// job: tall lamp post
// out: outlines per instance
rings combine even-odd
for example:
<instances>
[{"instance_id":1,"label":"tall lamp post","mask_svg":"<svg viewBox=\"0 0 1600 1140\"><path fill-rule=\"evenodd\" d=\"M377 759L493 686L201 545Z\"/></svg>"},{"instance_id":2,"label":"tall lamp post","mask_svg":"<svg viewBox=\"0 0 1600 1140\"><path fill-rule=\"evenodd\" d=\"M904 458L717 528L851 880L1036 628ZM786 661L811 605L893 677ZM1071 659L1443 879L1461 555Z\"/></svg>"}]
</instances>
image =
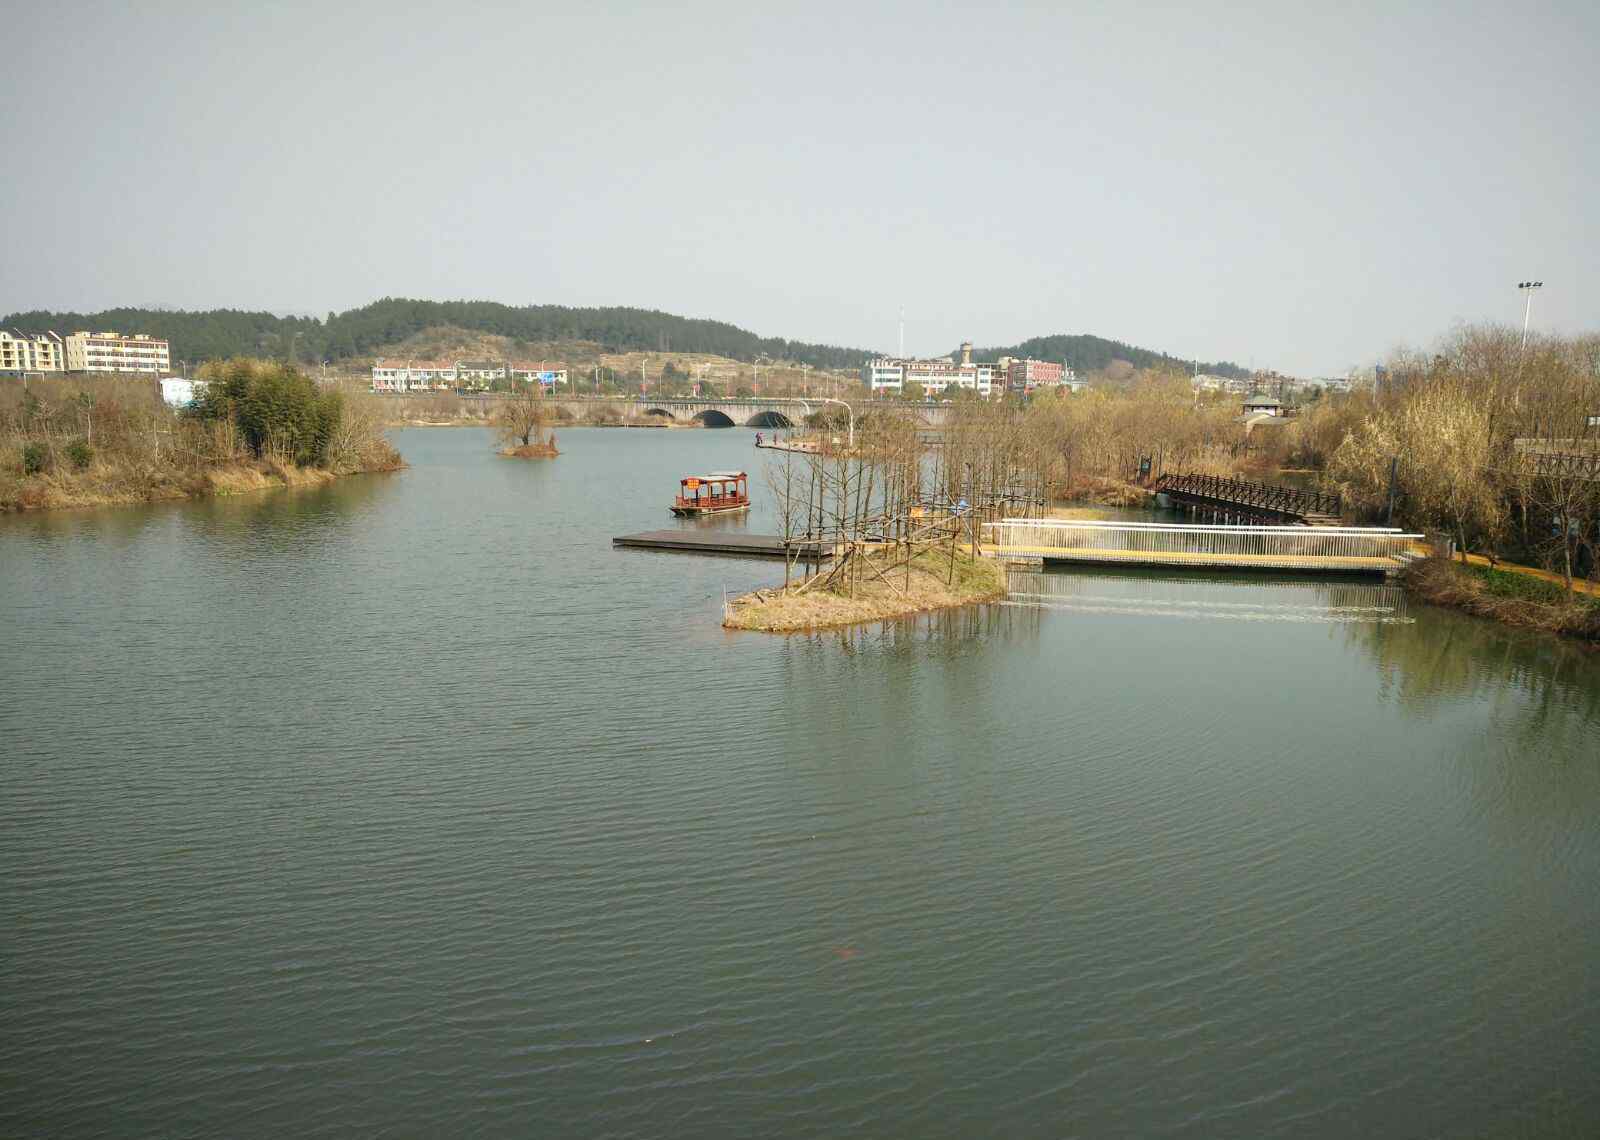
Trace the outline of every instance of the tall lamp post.
<instances>
[{"instance_id":1,"label":"tall lamp post","mask_svg":"<svg viewBox=\"0 0 1600 1140\"><path fill-rule=\"evenodd\" d=\"M853 448L853 410L849 404L843 400L832 397L822 397L820 403L835 403L845 407L848 415L848 445ZM799 400L805 416L809 417L812 413L809 405L809 398L804 397Z\"/></svg>"},{"instance_id":2,"label":"tall lamp post","mask_svg":"<svg viewBox=\"0 0 1600 1140\"><path fill-rule=\"evenodd\" d=\"M1531 307L1534 291L1542 287L1543 281L1526 281L1518 283L1518 288L1526 294L1526 301L1523 334L1521 347L1525 350L1531 317Z\"/></svg>"},{"instance_id":3,"label":"tall lamp post","mask_svg":"<svg viewBox=\"0 0 1600 1140\"><path fill-rule=\"evenodd\" d=\"M821 403L837 403L838 407L842 407L850 418L850 448L856 447L856 410L842 400L835 399L830 395L824 395Z\"/></svg>"}]
</instances>

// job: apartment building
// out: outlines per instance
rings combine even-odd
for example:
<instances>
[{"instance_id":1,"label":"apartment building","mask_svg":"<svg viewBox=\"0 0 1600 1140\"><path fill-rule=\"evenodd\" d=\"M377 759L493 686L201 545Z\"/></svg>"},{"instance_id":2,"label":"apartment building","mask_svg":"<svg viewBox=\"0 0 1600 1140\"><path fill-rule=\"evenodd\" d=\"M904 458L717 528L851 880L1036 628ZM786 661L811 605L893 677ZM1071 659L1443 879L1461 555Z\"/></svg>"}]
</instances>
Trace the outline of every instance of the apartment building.
<instances>
[{"instance_id":1,"label":"apartment building","mask_svg":"<svg viewBox=\"0 0 1600 1140\"><path fill-rule=\"evenodd\" d=\"M547 387L567 384L567 369L555 364L520 362L508 364L485 361L413 361L399 362L379 360L372 367L372 391L383 393L400 393L418 390L443 390L464 386L487 387L491 382L508 378L541 383Z\"/></svg>"},{"instance_id":2,"label":"apartment building","mask_svg":"<svg viewBox=\"0 0 1600 1140\"><path fill-rule=\"evenodd\" d=\"M378 360L372 368L372 391L377 392L401 393L414 390L443 389L454 388L461 377L456 363L440 361L409 361L400 363Z\"/></svg>"},{"instance_id":3,"label":"apartment building","mask_svg":"<svg viewBox=\"0 0 1600 1140\"><path fill-rule=\"evenodd\" d=\"M510 365L511 378L531 382L536 381L548 388L558 385L566 385L568 381L568 370L559 364L536 362L515 362Z\"/></svg>"},{"instance_id":4,"label":"apartment building","mask_svg":"<svg viewBox=\"0 0 1600 1140\"><path fill-rule=\"evenodd\" d=\"M1008 389L1014 392L1027 393L1039 387L1058 387L1064 385L1075 385L1075 372L1060 363L1043 361L1030 358L1002 357L998 364L1005 369L1005 382Z\"/></svg>"},{"instance_id":5,"label":"apartment building","mask_svg":"<svg viewBox=\"0 0 1600 1140\"><path fill-rule=\"evenodd\" d=\"M965 342L956 359L946 358L917 359L881 357L870 360L862 367L862 379L871 392L928 397L938 396L953 387L970 389L987 398L1003 375L996 364L972 361L972 342Z\"/></svg>"},{"instance_id":6,"label":"apartment building","mask_svg":"<svg viewBox=\"0 0 1600 1140\"><path fill-rule=\"evenodd\" d=\"M78 372L126 373L159 375L171 372L169 342L143 334L123 336L115 332L80 332L68 335L64 341L66 371Z\"/></svg>"},{"instance_id":7,"label":"apartment building","mask_svg":"<svg viewBox=\"0 0 1600 1140\"><path fill-rule=\"evenodd\" d=\"M64 371L65 366L65 348L60 336L52 332L37 335L0 330L0 373L17 373L21 374Z\"/></svg>"},{"instance_id":8,"label":"apartment building","mask_svg":"<svg viewBox=\"0 0 1600 1140\"><path fill-rule=\"evenodd\" d=\"M977 362L972 359L972 343L966 341L952 358L912 359L881 357L870 360L862 367L862 379L871 392L929 397L941 395L953 387L971 389L985 398L998 391L1030 392L1039 387L1069 387L1076 390L1084 386L1075 379L1075 373L1061 364L1031 359L1004 357L995 362Z\"/></svg>"},{"instance_id":9,"label":"apartment building","mask_svg":"<svg viewBox=\"0 0 1600 1140\"><path fill-rule=\"evenodd\" d=\"M485 384L492 381L505 379L507 374L506 364L489 361L458 361L455 366L458 379L463 382L471 382L476 385Z\"/></svg>"}]
</instances>

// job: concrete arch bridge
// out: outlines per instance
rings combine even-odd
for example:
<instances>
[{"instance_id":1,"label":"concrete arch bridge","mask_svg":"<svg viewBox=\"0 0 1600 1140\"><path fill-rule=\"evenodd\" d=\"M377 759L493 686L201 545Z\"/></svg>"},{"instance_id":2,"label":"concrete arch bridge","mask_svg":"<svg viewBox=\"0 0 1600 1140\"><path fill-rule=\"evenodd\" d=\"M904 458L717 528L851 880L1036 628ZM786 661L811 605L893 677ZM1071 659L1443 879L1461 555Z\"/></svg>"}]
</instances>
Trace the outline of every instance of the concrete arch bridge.
<instances>
[{"instance_id":1,"label":"concrete arch bridge","mask_svg":"<svg viewBox=\"0 0 1600 1140\"><path fill-rule=\"evenodd\" d=\"M596 405L618 408L625 416L657 416L673 422L702 424L712 428L743 427L773 429L803 426L807 416L828 407L838 408L815 399L789 398L638 398L624 400L595 397L557 397L555 402L580 418ZM939 405L881 404L870 401L858 401L851 405L858 422L876 407L892 407L896 410L909 409L924 427L943 427L949 409Z\"/></svg>"}]
</instances>

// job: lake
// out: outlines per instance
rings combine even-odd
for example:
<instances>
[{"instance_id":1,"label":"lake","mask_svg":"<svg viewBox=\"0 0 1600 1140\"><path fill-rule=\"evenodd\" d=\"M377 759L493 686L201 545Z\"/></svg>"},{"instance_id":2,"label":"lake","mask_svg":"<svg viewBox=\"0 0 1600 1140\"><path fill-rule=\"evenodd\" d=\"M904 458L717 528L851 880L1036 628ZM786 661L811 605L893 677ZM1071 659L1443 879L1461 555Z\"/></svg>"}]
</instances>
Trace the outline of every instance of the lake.
<instances>
[{"instance_id":1,"label":"lake","mask_svg":"<svg viewBox=\"0 0 1600 1140\"><path fill-rule=\"evenodd\" d=\"M1009 602L840 632L778 637L721 630L722 596L781 579L781 565L611 548L612 535L676 525L666 508L682 474L747 467L758 509L703 525L775 530L752 432L568 429L556 461L502 461L475 428L396 432L410 469L314 489L145 508L0 517L0 613L4 619L0 876L6 934L0 1132L9 1136L1083 1136L1596 1136L1600 1127L1600 656L1562 642L1413 603L1382 583L1086 571L1019 574Z\"/></svg>"}]
</instances>

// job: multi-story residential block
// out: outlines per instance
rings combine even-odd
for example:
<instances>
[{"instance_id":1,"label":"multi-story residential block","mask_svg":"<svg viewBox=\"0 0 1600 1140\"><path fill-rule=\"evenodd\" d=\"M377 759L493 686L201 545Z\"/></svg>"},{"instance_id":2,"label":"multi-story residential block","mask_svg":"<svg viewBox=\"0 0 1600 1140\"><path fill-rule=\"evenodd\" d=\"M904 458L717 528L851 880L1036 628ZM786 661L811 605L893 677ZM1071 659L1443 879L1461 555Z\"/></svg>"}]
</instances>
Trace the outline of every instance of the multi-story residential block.
<instances>
[{"instance_id":1,"label":"multi-story residential block","mask_svg":"<svg viewBox=\"0 0 1600 1140\"><path fill-rule=\"evenodd\" d=\"M80 332L65 337L65 361L67 371L150 374L157 375L170 372L170 352L168 342L143 334L124 336L114 332Z\"/></svg>"},{"instance_id":2,"label":"multi-story residential block","mask_svg":"<svg viewBox=\"0 0 1600 1140\"><path fill-rule=\"evenodd\" d=\"M873 394L887 392L898 395L903 393L905 376L905 361L888 358L874 358L863 365L862 380Z\"/></svg>"},{"instance_id":3,"label":"multi-story residential block","mask_svg":"<svg viewBox=\"0 0 1600 1140\"><path fill-rule=\"evenodd\" d=\"M536 362L515 362L510 365L510 376L514 379L531 382L536 381L548 388L560 385L565 386L568 381L568 370L560 364Z\"/></svg>"},{"instance_id":4,"label":"multi-story residential block","mask_svg":"<svg viewBox=\"0 0 1600 1140\"><path fill-rule=\"evenodd\" d=\"M458 365L450 362L436 361L409 361L400 363L378 360L372 368L372 391L397 393L418 390L444 390L454 387L460 380Z\"/></svg>"},{"instance_id":5,"label":"multi-story residential block","mask_svg":"<svg viewBox=\"0 0 1600 1140\"><path fill-rule=\"evenodd\" d=\"M61 338L52 332L36 335L0 330L0 373L60 372L65 368L65 349Z\"/></svg>"},{"instance_id":6,"label":"multi-story residential block","mask_svg":"<svg viewBox=\"0 0 1600 1140\"><path fill-rule=\"evenodd\" d=\"M497 364L491 361L458 361L455 365L458 380L464 383L470 382L478 384L505 379L507 375L507 366L502 363Z\"/></svg>"},{"instance_id":7,"label":"multi-story residential block","mask_svg":"<svg viewBox=\"0 0 1600 1140\"><path fill-rule=\"evenodd\" d=\"M907 391L927 397L939 395L952 387L970 389L985 397L990 395L1000 374L996 365L971 361L972 347L970 342L965 342L958 358L909 359L881 357L869 361L863 366L862 379L872 392L905 395Z\"/></svg>"},{"instance_id":8,"label":"multi-story residential block","mask_svg":"<svg viewBox=\"0 0 1600 1140\"><path fill-rule=\"evenodd\" d=\"M969 340L952 358L908 359L881 357L870 360L862 367L862 380L873 394L918 395L929 397L940 395L953 387L971 389L985 398L998 391L1028 392L1040 387L1070 387L1075 390L1084 386L1076 381L1074 372L1061 364L1036 360L1004 357L995 362L977 362L972 359L972 345Z\"/></svg>"},{"instance_id":9,"label":"multi-story residential block","mask_svg":"<svg viewBox=\"0 0 1600 1140\"><path fill-rule=\"evenodd\" d=\"M1029 358L1005 358L1006 376L1006 385L1011 391L1025 393L1039 387L1056 387L1075 380L1075 373L1060 363L1042 361Z\"/></svg>"},{"instance_id":10,"label":"multi-story residential block","mask_svg":"<svg viewBox=\"0 0 1600 1140\"><path fill-rule=\"evenodd\" d=\"M449 389L464 385L483 387L494 381L509 378L531 382L536 381L547 387L566 384L568 379L567 369L557 364L520 362L511 364L480 361L413 361L399 362L379 360L372 367L372 388L373 392L398 393L419 390Z\"/></svg>"}]
</instances>

